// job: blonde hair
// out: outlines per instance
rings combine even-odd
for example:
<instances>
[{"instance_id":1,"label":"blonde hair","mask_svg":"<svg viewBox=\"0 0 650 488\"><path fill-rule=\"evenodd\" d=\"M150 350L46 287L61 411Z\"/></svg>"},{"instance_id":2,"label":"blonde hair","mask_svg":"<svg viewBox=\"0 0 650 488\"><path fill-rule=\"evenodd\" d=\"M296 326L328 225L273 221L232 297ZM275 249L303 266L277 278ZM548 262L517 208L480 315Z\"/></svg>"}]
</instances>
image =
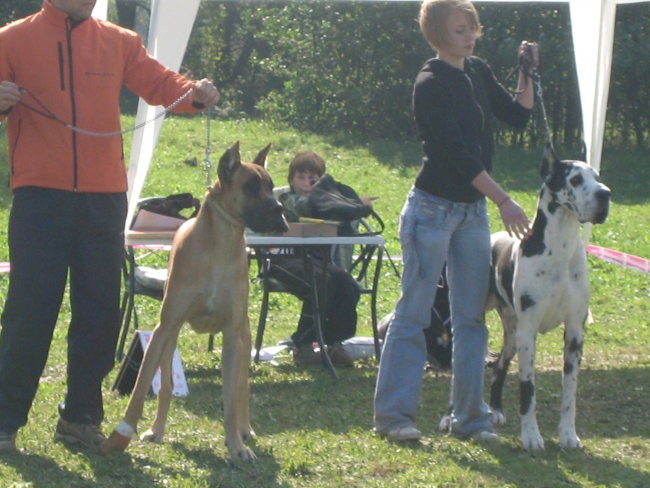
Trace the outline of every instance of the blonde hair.
<instances>
[{"instance_id":1,"label":"blonde hair","mask_svg":"<svg viewBox=\"0 0 650 488\"><path fill-rule=\"evenodd\" d=\"M447 21L452 10L458 10L466 14L471 27L478 37L482 34L482 28L477 11L471 1L467 0L424 0L420 8L419 21L420 29L424 37L433 49L437 50L438 47L446 45L448 41L448 36Z\"/></svg>"}]
</instances>

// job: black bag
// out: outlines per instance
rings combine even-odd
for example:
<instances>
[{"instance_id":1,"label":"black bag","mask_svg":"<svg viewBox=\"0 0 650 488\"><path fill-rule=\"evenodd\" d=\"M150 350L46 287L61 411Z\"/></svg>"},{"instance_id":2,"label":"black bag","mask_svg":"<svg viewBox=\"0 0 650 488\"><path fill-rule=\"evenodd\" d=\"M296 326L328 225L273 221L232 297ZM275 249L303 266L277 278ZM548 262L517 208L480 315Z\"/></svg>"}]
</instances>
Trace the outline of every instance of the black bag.
<instances>
[{"instance_id":1,"label":"black bag","mask_svg":"<svg viewBox=\"0 0 650 488\"><path fill-rule=\"evenodd\" d=\"M350 187L342 183L335 181L331 175L325 173L317 182L313 187L308 198L311 209L312 209L313 217L328 220L336 221L342 224L339 230L339 235L352 235L356 234L352 223L373 214L372 207L363 203L355 191Z\"/></svg>"},{"instance_id":2,"label":"black bag","mask_svg":"<svg viewBox=\"0 0 650 488\"><path fill-rule=\"evenodd\" d=\"M182 219L192 218L197 214L200 207L200 201L190 193L183 193L179 194L174 194L164 197L154 197L142 200L138 205L140 209L167 216ZM194 209L188 218L180 213L186 209Z\"/></svg>"},{"instance_id":3,"label":"black bag","mask_svg":"<svg viewBox=\"0 0 650 488\"><path fill-rule=\"evenodd\" d=\"M200 201L188 193L170 195L166 197L154 197L143 199L138 202L138 211L135 215L131 224L131 228L135 230L147 230L152 227L166 229L177 228L187 219L196 216L200 208ZM189 209L192 212L184 212L187 216L181 212ZM156 219L156 215L164 217Z\"/></svg>"}]
</instances>

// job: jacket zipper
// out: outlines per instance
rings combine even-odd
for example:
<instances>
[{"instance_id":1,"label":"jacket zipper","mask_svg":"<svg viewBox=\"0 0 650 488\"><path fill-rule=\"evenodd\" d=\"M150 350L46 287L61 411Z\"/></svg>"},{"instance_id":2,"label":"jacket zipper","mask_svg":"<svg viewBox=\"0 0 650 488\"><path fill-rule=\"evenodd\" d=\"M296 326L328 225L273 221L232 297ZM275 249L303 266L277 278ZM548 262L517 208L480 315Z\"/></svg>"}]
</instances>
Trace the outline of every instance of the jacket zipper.
<instances>
[{"instance_id":1,"label":"jacket zipper","mask_svg":"<svg viewBox=\"0 0 650 488\"><path fill-rule=\"evenodd\" d=\"M68 18L67 21L66 37L67 43L68 66L69 78L69 89L71 105L71 126L77 126L76 113L76 108L74 92L74 85L72 53L72 46L71 35L72 27ZM73 191L78 191L78 166L77 143L77 133L71 130L73 158Z\"/></svg>"},{"instance_id":2,"label":"jacket zipper","mask_svg":"<svg viewBox=\"0 0 650 488\"><path fill-rule=\"evenodd\" d=\"M64 66L65 66L63 50L63 46L61 42L59 42L58 45L59 72L60 78L60 89L61 91L65 91L65 83Z\"/></svg>"},{"instance_id":3,"label":"jacket zipper","mask_svg":"<svg viewBox=\"0 0 650 488\"><path fill-rule=\"evenodd\" d=\"M20 138L22 126L22 119L19 119L18 124L18 126L15 139L14 140L12 153L10 157L10 165L11 175L13 176L15 173L15 165L14 167L15 153L16 151L18 146L18 142Z\"/></svg>"}]
</instances>

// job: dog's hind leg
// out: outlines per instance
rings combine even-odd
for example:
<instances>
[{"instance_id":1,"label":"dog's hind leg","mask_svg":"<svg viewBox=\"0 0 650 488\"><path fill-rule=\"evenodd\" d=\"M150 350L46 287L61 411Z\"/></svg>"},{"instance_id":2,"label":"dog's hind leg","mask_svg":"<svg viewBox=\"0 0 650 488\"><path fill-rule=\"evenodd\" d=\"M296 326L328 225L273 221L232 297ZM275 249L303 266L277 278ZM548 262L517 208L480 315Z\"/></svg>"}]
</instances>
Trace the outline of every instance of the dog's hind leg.
<instances>
[{"instance_id":1,"label":"dog's hind leg","mask_svg":"<svg viewBox=\"0 0 650 488\"><path fill-rule=\"evenodd\" d=\"M519 322L516 333L517 350L519 362L520 404L521 426L521 439L524 449L529 450L544 450L544 442L540 433L536 417L536 403L535 376L534 372L535 364L536 342L536 333L537 327L528 322L524 323Z\"/></svg>"},{"instance_id":2,"label":"dog's hind leg","mask_svg":"<svg viewBox=\"0 0 650 488\"><path fill-rule=\"evenodd\" d=\"M177 335L175 340L168 339L163 352L160 365L161 373L161 385L157 400L158 399L156 415L151 427L140 436L140 440L151 442L162 443L164 437L167 417L172 397L173 384L172 371L172 366L173 354L176 348L177 342Z\"/></svg>"},{"instance_id":3,"label":"dog's hind leg","mask_svg":"<svg viewBox=\"0 0 650 488\"><path fill-rule=\"evenodd\" d=\"M564 359L563 378L562 399L559 428L560 447L565 448L569 448L573 449L581 447L581 442L577 435L575 427L576 399L577 381L579 368L582 357L584 333L583 322L578 321L567 321L565 326L564 343Z\"/></svg>"},{"instance_id":4,"label":"dog's hind leg","mask_svg":"<svg viewBox=\"0 0 650 488\"><path fill-rule=\"evenodd\" d=\"M222 378L224 406L224 422L225 440L231 460L238 460L251 461L256 458L255 453L244 444L241 429L240 419L242 415L248 416L248 407L243 407L241 397L248 398L248 382L247 370L250 360L250 330L248 334L248 347L246 347L245 335L242 331L247 324L242 324L223 330ZM240 370L246 368L244 372Z\"/></svg>"},{"instance_id":5,"label":"dog's hind leg","mask_svg":"<svg viewBox=\"0 0 650 488\"><path fill-rule=\"evenodd\" d=\"M492 422L496 425L503 425L506 421L506 417L503 408L502 398L504 386L511 361L516 352L516 318L514 313L509 310L500 310L499 311L503 327L503 342L501 351L496 361L490 364L493 370L493 374L490 391L490 399L489 404L492 410Z\"/></svg>"}]
</instances>

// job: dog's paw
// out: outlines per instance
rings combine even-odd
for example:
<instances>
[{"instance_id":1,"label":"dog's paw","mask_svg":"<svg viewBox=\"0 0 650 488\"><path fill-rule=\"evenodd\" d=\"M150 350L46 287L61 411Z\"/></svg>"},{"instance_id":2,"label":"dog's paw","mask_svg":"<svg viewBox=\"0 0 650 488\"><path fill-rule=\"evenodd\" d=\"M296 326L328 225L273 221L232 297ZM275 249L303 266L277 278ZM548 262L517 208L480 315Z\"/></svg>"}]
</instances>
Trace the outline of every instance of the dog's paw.
<instances>
[{"instance_id":1,"label":"dog's paw","mask_svg":"<svg viewBox=\"0 0 650 488\"><path fill-rule=\"evenodd\" d=\"M238 458L243 461L250 462L255 461L257 458L255 454L250 448L246 447L238 452Z\"/></svg>"},{"instance_id":2,"label":"dog's paw","mask_svg":"<svg viewBox=\"0 0 650 488\"><path fill-rule=\"evenodd\" d=\"M567 432L560 432L560 445L562 449L577 449L582 447L581 441L574 431L571 433Z\"/></svg>"},{"instance_id":3,"label":"dog's paw","mask_svg":"<svg viewBox=\"0 0 650 488\"><path fill-rule=\"evenodd\" d=\"M226 444L229 451L229 457L231 461L236 461L251 462L256 460L257 458L255 454L251 449L246 446L242 444L240 448L236 449L232 449Z\"/></svg>"},{"instance_id":4,"label":"dog's paw","mask_svg":"<svg viewBox=\"0 0 650 488\"><path fill-rule=\"evenodd\" d=\"M491 423L494 425L505 425L506 421L506 417L504 413L500 411L494 409L491 413Z\"/></svg>"},{"instance_id":5,"label":"dog's paw","mask_svg":"<svg viewBox=\"0 0 650 488\"><path fill-rule=\"evenodd\" d=\"M149 429L143 433L140 437L141 442L142 441L154 443L162 443L163 441L163 434L157 434L151 429Z\"/></svg>"},{"instance_id":6,"label":"dog's paw","mask_svg":"<svg viewBox=\"0 0 650 488\"><path fill-rule=\"evenodd\" d=\"M451 415L444 415L441 419L439 423L438 430L442 432L449 432L451 429L452 418Z\"/></svg>"},{"instance_id":7,"label":"dog's paw","mask_svg":"<svg viewBox=\"0 0 650 488\"><path fill-rule=\"evenodd\" d=\"M539 431L535 432L530 432L528 433L522 432L521 439L522 445L525 450L530 451L540 451L544 450L544 441Z\"/></svg>"},{"instance_id":8,"label":"dog's paw","mask_svg":"<svg viewBox=\"0 0 650 488\"><path fill-rule=\"evenodd\" d=\"M107 439L100 444L99 448L99 452L104 455L116 454L124 452L127 448L131 440L131 438L120 434L114 431L113 431Z\"/></svg>"}]
</instances>

